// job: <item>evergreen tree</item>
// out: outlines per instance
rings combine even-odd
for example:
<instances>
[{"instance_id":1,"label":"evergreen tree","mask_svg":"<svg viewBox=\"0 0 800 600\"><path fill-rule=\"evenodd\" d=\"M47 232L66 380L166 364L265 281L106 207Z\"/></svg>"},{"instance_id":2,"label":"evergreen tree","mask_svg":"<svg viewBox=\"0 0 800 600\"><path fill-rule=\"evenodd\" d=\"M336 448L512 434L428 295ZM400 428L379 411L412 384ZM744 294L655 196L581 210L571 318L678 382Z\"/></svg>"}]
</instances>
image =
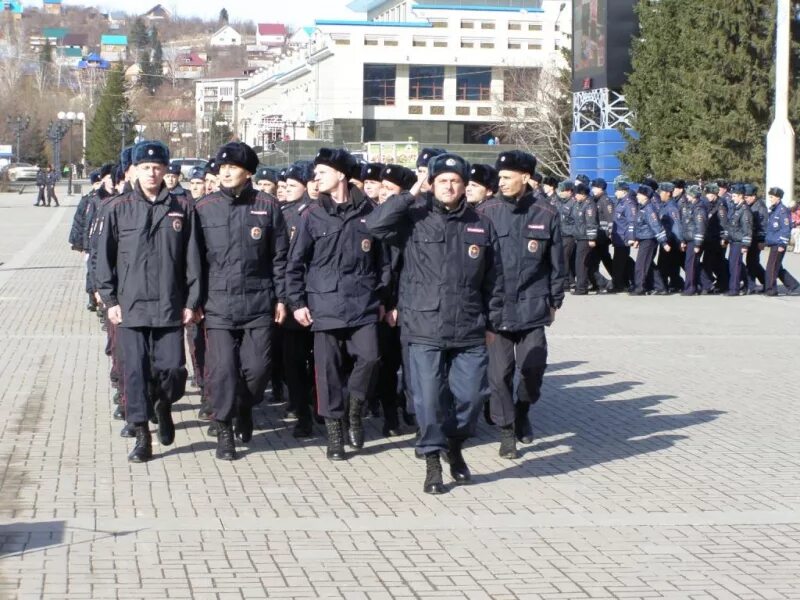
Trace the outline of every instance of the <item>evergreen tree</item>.
<instances>
[{"instance_id":1,"label":"evergreen tree","mask_svg":"<svg viewBox=\"0 0 800 600\"><path fill-rule=\"evenodd\" d=\"M151 79L149 89L154 92L163 82L163 50L161 42L157 39L157 32L153 42L153 50L151 62L151 69L150 73Z\"/></svg>"},{"instance_id":2,"label":"evergreen tree","mask_svg":"<svg viewBox=\"0 0 800 600\"><path fill-rule=\"evenodd\" d=\"M220 11L219 16L219 22L220 26L228 25L229 23L229 17L228 12L226 8L222 8Z\"/></svg>"},{"instance_id":3,"label":"evergreen tree","mask_svg":"<svg viewBox=\"0 0 800 600\"><path fill-rule=\"evenodd\" d=\"M87 160L89 164L100 165L106 162L117 162L122 143L121 114L130 110L125 93L123 63L118 63L113 66L108 75L106 85L101 95L96 112L87 132ZM133 142L136 133L132 125L127 128L125 135L125 145Z\"/></svg>"},{"instance_id":4,"label":"evergreen tree","mask_svg":"<svg viewBox=\"0 0 800 600\"><path fill-rule=\"evenodd\" d=\"M45 43L42 47L39 57L40 67L41 65L43 69L46 65L51 65L53 62L53 47L50 42L49 38L45 40Z\"/></svg>"},{"instance_id":5,"label":"evergreen tree","mask_svg":"<svg viewBox=\"0 0 800 600\"><path fill-rule=\"evenodd\" d=\"M218 148L232 140L233 132L227 119L224 114L219 111L214 111L209 128L209 136L210 155L215 155ZM217 123L225 123L219 125Z\"/></svg>"},{"instance_id":6,"label":"evergreen tree","mask_svg":"<svg viewBox=\"0 0 800 600\"><path fill-rule=\"evenodd\" d=\"M149 48L145 48L140 52L138 64L139 68L139 76L137 82L140 87L148 90L152 89L151 85L153 68L151 58L151 51Z\"/></svg>"},{"instance_id":7,"label":"evergreen tree","mask_svg":"<svg viewBox=\"0 0 800 600\"><path fill-rule=\"evenodd\" d=\"M658 179L677 177L692 179L724 176L735 180L759 182L764 178L765 138L770 120L770 74L774 51L774 9L770 0L710 0L700 3L689 0L640 0L638 8L641 32L632 49L632 72L624 89L627 101L633 112L633 127L637 135L621 155L626 174L635 180L649 174Z\"/></svg>"}]
</instances>

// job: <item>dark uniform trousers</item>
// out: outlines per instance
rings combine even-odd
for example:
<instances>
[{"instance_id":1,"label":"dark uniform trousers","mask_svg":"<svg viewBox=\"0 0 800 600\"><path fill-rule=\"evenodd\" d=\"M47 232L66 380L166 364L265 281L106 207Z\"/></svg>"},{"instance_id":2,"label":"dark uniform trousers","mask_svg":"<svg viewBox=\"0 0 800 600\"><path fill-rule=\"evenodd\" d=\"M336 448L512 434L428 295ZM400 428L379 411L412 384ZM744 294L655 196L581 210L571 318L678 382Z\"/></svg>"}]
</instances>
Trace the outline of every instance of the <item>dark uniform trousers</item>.
<instances>
[{"instance_id":1,"label":"dark uniform trousers","mask_svg":"<svg viewBox=\"0 0 800 600\"><path fill-rule=\"evenodd\" d=\"M694 294L699 291L700 286L701 264L701 258L702 252L695 253L696 243L693 241L687 243L684 262L685 279L683 291L690 294Z\"/></svg>"},{"instance_id":2,"label":"dark uniform trousers","mask_svg":"<svg viewBox=\"0 0 800 600\"><path fill-rule=\"evenodd\" d=\"M647 291L652 288L655 279L655 288L659 291L663 291L664 287L660 275L654 272L654 268L653 259L656 253L658 246L658 241L655 239L645 239L639 241L638 253L635 263L635 287L636 291Z\"/></svg>"},{"instance_id":3,"label":"dark uniform trousers","mask_svg":"<svg viewBox=\"0 0 800 600\"><path fill-rule=\"evenodd\" d=\"M489 365L488 377L491 390L490 406L492 421L501 428L515 423L515 403L514 392L516 380L516 401L522 404L532 405L539 400L541 387L547 364L548 349L544 328L539 327L531 330L519 332L500 332L495 335L495 340L488 345Z\"/></svg>"},{"instance_id":4,"label":"dark uniform trousers","mask_svg":"<svg viewBox=\"0 0 800 600\"><path fill-rule=\"evenodd\" d=\"M191 324L186 326L186 338L190 353L195 383L198 387L204 387L205 383L204 376L206 352L205 325L204 320L196 324Z\"/></svg>"},{"instance_id":5,"label":"dark uniform trousers","mask_svg":"<svg viewBox=\"0 0 800 600\"><path fill-rule=\"evenodd\" d=\"M314 355L318 408L318 415L330 419L340 419L345 415L346 394L364 400L370 399L374 387L379 363L377 324L371 323L364 326L314 332Z\"/></svg>"},{"instance_id":6,"label":"dark uniform trousers","mask_svg":"<svg viewBox=\"0 0 800 600\"><path fill-rule=\"evenodd\" d=\"M122 348L118 340L118 333L119 327L106 320L107 326L107 346L106 353L111 359L111 368L109 376L113 387L119 392L120 404L124 409L126 405L125 392L125 381L123 367L122 352Z\"/></svg>"},{"instance_id":7,"label":"dark uniform trousers","mask_svg":"<svg viewBox=\"0 0 800 600\"><path fill-rule=\"evenodd\" d=\"M250 328L228 329L206 328L206 364L205 391L212 408L213 419L217 421L230 422L237 414L238 409L255 406L261 402L271 371L272 326Z\"/></svg>"},{"instance_id":8,"label":"dark uniform trousers","mask_svg":"<svg viewBox=\"0 0 800 600\"><path fill-rule=\"evenodd\" d=\"M754 241L749 248L745 259L747 283L747 290L752 292L757 290L757 285L759 281L763 286L765 283L765 269L760 263L761 250L759 248L759 242Z\"/></svg>"},{"instance_id":9,"label":"dark uniform trousers","mask_svg":"<svg viewBox=\"0 0 800 600\"><path fill-rule=\"evenodd\" d=\"M739 242L731 242L730 247L728 260L729 268L729 279L728 292L738 294L744 275L744 266L742 260L742 252L743 244Z\"/></svg>"},{"instance_id":10,"label":"dark uniform trousers","mask_svg":"<svg viewBox=\"0 0 800 600\"><path fill-rule=\"evenodd\" d=\"M311 413L313 370L313 357L314 335L308 330L303 330L284 328L281 335L282 348L283 374L287 388L289 405L295 410L299 421L303 423L310 423Z\"/></svg>"},{"instance_id":11,"label":"dark uniform trousers","mask_svg":"<svg viewBox=\"0 0 800 600\"><path fill-rule=\"evenodd\" d=\"M725 251L719 240L714 240L705 242L704 247L701 278L702 288L705 292L714 289L716 279L716 286L720 291L724 291L724 287L728 280L727 274L728 270L724 255Z\"/></svg>"},{"instance_id":12,"label":"dark uniform trousers","mask_svg":"<svg viewBox=\"0 0 800 600\"><path fill-rule=\"evenodd\" d=\"M47 189L45 185L38 185L38 192L37 199L35 205L39 205L44 206L46 205L46 199L45 194Z\"/></svg>"},{"instance_id":13,"label":"dark uniform trousers","mask_svg":"<svg viewBox=\"0 0 800 600\"><path fill-rule=\"evenodd\" d=\"M124 376L126 407L126 419L128 423L139 424L147 422L149 416L153 414L153 407L150 402L151 382L157 399L173 404L184 395L187 375L183 339L183 326L158 328L144 327L129 328L117 327L117 342L124 357L122 368Z\"/></svg>"},{"instance_id":14,"label":"dark uniform trousers","mask_svg":"<svg viewBox=\"0 0 800 600\"><path fill-rule=\"evenodd\" d=\"M618 291L628 291L633 281L634 268L630 256L630 246L621 246L615 245L612 260L612 288Z\"/></svg>"},{"instance_id":15,"label":"dark uniform trousers","mask_svg":"<svg viewBox=\"0 0 800 600\"><path fill-rule=\"evenodd\" d=\"M398 375L402 361L402 351L399 336L399 331L397 327L391 327L383 321L378 324L378 336L380 359L380 365L376 391L380 401L385 423L391 427L397 427L399 423L398 414Z\"/></svg>"},{"instance_id":16,"label":"dark uniform trousers","mask_svg":"<svg viewBox=\"0 0 800 600\"><path fill-rule=\"evenodd\" d=\"M272 357L271 382L273 398L273 402L279 402L283 401L288 391L285 379L284 364L282 352L275 352ZM284 329L280 327L272 327L272 347L278 349L283 349L283 339ZM289 401L289 409L296 410L290 398Z\"/></svg>"},{"instance_id":17,"label":"dark uniform trousers","mask_svg":"<svg viewBox=\"0 0 800 600\"><path fill-rule=\"evenodd\" d=\"M562 243L564 255L564 263L567 273L567 282L570 287L576 283L576 239L572 236L562 236Z\"/></svg>"},{"instance_id":18,"label":"dark uniform trousers","mask_svg":"<svg viewBox=\"0 0 800 600\"><path fill-rule=\"evenodd\" d=\"M679 244L672 240L670 242L671 249L668 253L662 246L658 251L657 270L665 289L669 291L678 291L683 289L685 282L680 279L680 266L682 262Z\"/></svg>"},{"instance_id":19,"label":"dark uniform trousers","mask_svg":"<svg viewBox=\"0 0 800 600\"><path fill-rule=\"evenodd\" d=\"M410 371L416 416L420 434L416 444L417 450L423 454L448 449L447 438L464 440L474 435L478 418L489 395L488 378L488 353L485 345L462 348L442 348L411 342L409 346Z\"/></svg>"},{"instance_id":20,"label":"dark uniform trousers","mask_svg":"<svg viewBox=\"0 0 800 600\"><path fill-rule=\"evenodd\" d=\"M55 185L47 185L47 207L51 206L51 202L55 202L55 206L60 206L58 199L55 192Z\"/></svg>"},{"instance_id":21,"label":"dark uniform trousers","mask_svg":"<svg viewBox=\"0 0 800 600\"><path fill-rule=\"evenodd\" d=\"M786 252L779 252L779 246L770 246L765 276L764 292L777 292L777 282L779 274L782 269L783 260Z\"/></svg>"},{"instance_id":22,"label":"dark uniform trousers","mask_svg":"<svg viewBox=\"0 0 800 600\"><path fill-rule=\"evenodd\" d=\"M590 247L588 240L577 240L575 246L575 288L576 292L584 292L588 291L590 273L592 273L594 248Z\"/></svg>"}]
</instances>

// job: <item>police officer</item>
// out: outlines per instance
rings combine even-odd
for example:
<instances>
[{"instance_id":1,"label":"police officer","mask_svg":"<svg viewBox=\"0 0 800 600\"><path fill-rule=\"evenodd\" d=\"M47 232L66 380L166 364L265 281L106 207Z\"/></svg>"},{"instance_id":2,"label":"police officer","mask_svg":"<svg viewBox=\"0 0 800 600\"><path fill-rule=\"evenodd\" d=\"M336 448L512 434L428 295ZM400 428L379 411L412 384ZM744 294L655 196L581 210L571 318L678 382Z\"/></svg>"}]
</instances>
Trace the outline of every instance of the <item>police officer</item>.
<instances>
[{"instance_id":1,"label":"police officer","mask_svg":"<svg viewBox=\"0 0 800 600\"><path fill-rule=\"evenodd\" d=\"M347 181L357 163L351 154L343 149L321 148L315 158L315 178L319 184L320 197L302 216L292 245L287 272L287 284L290 307L298 323L314 331L314 354L319 412L325 419L328 436L327 457L332 460L345 460L342 419L345 413L345 389L349 394L349 442L357 449L363 447L364 437L362 417L366 401L371 397L378 363L377 323L383 315L383 303L390 283L389 260L382 244L376 242L366 228L366 218L374 208L360 190ZM348 377L347 368L351 363L352 369Z\"/></svg>"},{"instance_id":2,"label":"police officer","mask_svg":"<svg viewBox=\"0 0 800 600\"><path fill-rule=\"evenodd\" d=\"M56 207L60 206L58 199L55 192L55 187L59 179L59 175L52 167L48 167L46 178L47 206L51 207L51 202L55 202Z\"/></svg>"},{"instance_id":3,"label":"police officer","mask_svg":"<svg viewBox=\"0 0 800 600\"><path fill-rule=\"evenodd\" d=\"M132 163L137 167L137 180L133 190L113 200L108 207L98 246L97 277L99 292L111 323L118 325L118 342L122 348L126 401L126 420L135 426L136 444L128 459L133 462L144 462L152 458L151 435L147 424L149 412L148 393L151 380L157 383L155 410L158 417L158 436L163 445L173 444L175 431L170 406L184 394L186 379L183 339L183 326L192 320L201 298L199 256L192 233L190 204L170 194L162 180L169 162L169 149L159 141L145 141L137 144L132 153Z\"/></svg>"},{"instance_id":4,"label":"police officer","mask_svg":"<svg viewBox=\"0 0 800 600\"><path fill-rule=\"evenodd\" d=\"M769 211L766 225L765 242L769 250L766 272L765 285L765 295L770 296L778 296L777 280L782 269L782 263L786 253L786 248L789 242L791 233L791 216L789 208L781 202L785 192L780 188L774 187L769 189L768 194Z\"/></svg>"},{"instance_id":5,"label":"police officer","mask_svg":"<svg viewBox=\"0 0 800 600\"><path fill-rule=\"evenodd\" d=\"M574 287L575 283L575 253L576 249L575 230L575 226L573 214L573 208L575 201L573 194L574 183L566 180L559 183L557 189L557 194L558 198L556 205L559 212L562 238L562 244L564 255L564 263L567 275L567 287Z\"/></svg>"},{"instance_id":6,"label":"police officer","mask_svg":"<svg viewBox=\"0 0 800 600\"><path fill-rule=\"evenodd\" d=\"M181 186L182 176L181 168L179 163L173 162L167 167L167 172L164 176L164 183L172 194L176 196L181 196L186 195L186 190Z\"/></svg>"},{"instance_id":7,"label":"police officer","mask_svg":"<svg viewBox=\"0 0 800 600\"><path fill-rule=\"evenodd\" d=\"M278 176L277 172L272 168L265 166L259 166L256 173L253 178L254 187L267 194L275 196L277 190Z\"/></svg>"},{"instance_id":8,"label":"police officer","mask_svg":"<svg viewBox=\"0 0 800 600\"><path fill-rule=\"evenodd\" d=\"M726 206L719 198L720 188L716 183L709 183L704 186L705 206L708 216L708 220L705 241L703 248L701 283L702 287L701 294L720 293L728 286L728 270L725 255L726 240L727 234L725 229L728 221L728 212Z\"/></svg>"},{"instance_id":9,"label":"police officer","mask_svg":"<svg viewBox=\"0 0 800 600\"><path fill-rule=\"evenodd\" d=\"M527 188L528 178L535 172L536 160L533 155L516 150L499 154L496 164L499 174L500 195L483 204L478 212L490 219L497 233L502 257L503 278L505 287L502 321L493 341L488 345L491 419L501 430L500 457L517 458L516 440L529 444L534 440L529 415L529 408L538 401L547 361L547 343L544 327L550 325L564 298L564 268L559 215L554 206L536 199L536 192ZM515 376L518 372L519 380L515 386Z\"/></svg>"},{"instance_id":10,"label":"police officer","mask_svg":"<svg viewBox=\"0 0 800 600\"><path fill-rule=\"evenodd\" d=\"M203 167L194 167L190 173L189 182L189 192L191 197L195 202L205 195L205 180L204 182L205 173Z\"/></svg>"},{"instance_id":11,"label":"police officer","mask_svg":"<svg viewBox=\"0 0 800 600\"><path fill-rule=\"evenodd\" d=\"M558 180L554 177L550 176L544 176L542 182L542 190L545 200L552 205L556 203L558 198L557 193Z\"/></svg>"},{"instance_id":12,"label":"police officer","mask_svg":"<svg viewBox=\"0 0 800 600\"><path fill-rule=\"evenodd\" d=\"M657 293L666 294L666 289L658 273L654 271L653 259L659 244L666 253L671 250L666 233L660 221L657 208L653 201L654 189L647 185L641 184L637 190L637 202L639 206L636 215L635 231L636 241L633 246L638 249L635 265L635 283L632 295L643 295L650 291L652 285Z\"/></svg>"},{"instance_id":13,"label":"police officer","mask_svg":"<svg viewBox=\"0 0 800 600\"><path fill-rule=\"evenodd\" d=\"M573 231L576 244L575 261L576 284L573 295L588 295L589 280L594 262L593 258L598 232L598 221L597 208L594 202L589 199L589 190L586 184L580 183L574 185L574 203L572 208Z\"/></svg>"},{"instance_id":14,"label":"police officer","mask_svg":"<svg viewBox=\"0 0 800 600\"><path fill-rule=\"evenodd\" d=\"M611 274L613 269L613 261L610 251L614 212L614 205L606 192L608 183L602 178L597 178L591 181L591 194L596 206L598 218L598 228L596 244L593 254L593 261L590 269L592 282L597 286L600 281L604 287L597 287L598 291L607 291L611 284L601 275L599 268L602 263L607 273Z\"/></svg>"},{"instance_id":15,"label":"police officer","mask_svg":"<svg viewBox=\"0 0 800 600\"><path fill-rule=\"evenodd\" d=\"M672 182L674 186L672 196L678 207L680 213L688 202L688 200L685 180L677 179Z\"/></svg>"},{"instance_id":16,"label":"police officer","mask_svg":"<svg viewBox=\"0 0 800 600\"><path fill-rule=\"evenodd\" d=\"M97 309L97 303L92 290L89 285L88 272L88 255L89 249L86 237L86 232L89 228L86 223L92 218L92 204L98 190L102 184L100 170L96 170L89 173L89 178L91 186L91 190L80 199L74 215L68 241L72 250L79 252L83 254L87 269L86 286L86 290L88 297L87 310L94 311Z\"/></svg>"},{"instance_id":17,"label":"police officer","mask_svg":"<svg viewBox=\"0 0 800 600\"><path fill-rule=\"evenodd\" d=\"M445 153L435 156L428 164L428 175L431 191L416 197L410 193L392 197L368 218L368 229L378 237L402 249L403 257L398 308L403 335L409 343L409 364L416 414L420 432L416 445L427 461L424 493L439 494L444 492L439 452L447 452L451 475L457 483L469 483L471 475L462 453L463 442L474 434L477 419L488 395L487 374L488 358L486 344L493 336L486 329L497 330L501 324L503 287L501 255L497 235L490 221L468 205L464 196L470 170L467 162L457 155Z\"/></svg>"},{"instance_id":18,"label":"police officer","mask_svg":"<svg viewBox=\"0 0 800 600\"><path fill-rule=\"evenodd\" d=\"M417 169L417 184L409 191L413 195L426 192L430 190L430 183L428 177L428 162L435 156L445 153L446 150L439 148L423 148L418 155L416 165Z\"/></svg>"},{"instance_id":19,"label":"police officer","mask_svg":"<svg viewBox=\"0 0 800 600\"><path fill-rule=\"evenodd\" d=\"M682 239L681 246L685 256L684 262L685 280L682 295L689 296L697 294L700 289L700 261L704 245L708 219L705 207L701 201L702 192L699 186L693 185L688 188L685 200L681 209L681 225Z\"/></svg>"},{"instance_id":20,"label":"police officer","mask_svg":"<svg viewBox=\"0 0 800 600\"><path fill-rule=\"evenodd\" d=\"M207 340L205 386L211 405L218 438L216 458L220 460L235 460L234 419L236 436L242 443L250 443L253 431L252 408L261 402L271 373L273 323L282 323L286 317L284 278L289 239L279 205L274 198L253 188L251 178L258 167L258 156L247 144L231 141L217 151L216 162L219 167L220 190L201 199L195 207L195 220L203 266L204 286L207 290L203 305Z\"/></svg>"},{"instance_id":21,"label":"police officer","mask_svg":"<svg viewBox=\"0 0 800 600\"><path fill-rule=\"evenodd\" d=\"M670 251L665 251L663 245L659 252L657 267L667 293L682 292L685 283L680 276L680 270L683 260L680 248L683 240L680 211L674 196L675 185L671 182L663 182L658 185L657 193L659 197L658 210L661 223L667 235Z\"/></svg>"},{"instance_id":22,"label":"police officer","mask_svg":"<svg viewBox=\"0 0 800 600\"><path fill-rule=\"evenodd\" d=\"M742 261L742 257L747 254L752 242L753 220L752 214L744 201L744 185L736 184L731 187L732 199L734 208L728 219L727 232L727 237L730 246L728 259L729 269L728 296L739 296L741 283L747 281L746 275Z\"/></svg>"},{"instance_id":23,"label":"police officer","mask_svg":"<svg viewBox=\"0 0 800 600\"><path fill-rule=\"evenodd\" d=\"M760 255L765 247L766 229L769 212L765 202L757 197L757 187L751 184L744 184L744 200L752 214L753 232L751 245L746 255L747 293L752 294L758 293L758 281L765 285L765 271L760 262Z\"/></svg>"},{"instance_id":24,"label":"police officer","mask_svg":"<svg viewBox=\"0 0 800 600\"><path fill-rule=\"evenodd\" d=\"M634 270L629 251L635 242L635 229L637 206L635 195L630 189L630 185L622 179L616 179L615 184L611 241L614 247L614 252L612 260L612 282L610 290L614 293L627 292L633 289Z\"/></svg>"},{"instance_id":25,"label":"police officer","mask_svg":"<svg viewBox=\"0 0 800 600\"><path fill-rule=\"evenodd\" d=\"M289 310L281 329L282 371L286 383L289 408L298 418L293 431L294 438L310 437L313 433L312 416L313 348L313 336L309 327L300 325ZM307 194L307 183L314 178L314 165L309 161L297 161L285 171L285 201L280 205L285 221L290 242L295 238L302 216L311 205L311 201ZM273 381L273 390L277 385Z\"/></svg>"},{"instance_id":26,"label":"police officer","mask_svg":"<svg viewBox=\"0 0 800 600\"><path fill-rule=\"evenodd\" d=\"M278 173L276 186L275 195L279 202L285 202L285 193L287 185L286 182L286 174L288 167L283 167Z\"/></svg>"},{"instance_id":27,"label":"police officer","mask_svg":"<svg viewBox=\"0 0 800 600\"><path fill-rule=\"evenodd\" d=\"M33 206L40 206L44 207L46 204L46 195L48 173L52 170L52 167L48 165L47 170L39 169L36 176L36 184L38 189L37 200Z\"/></svg>"},{"instance_id":28,"label":"police officer","mask_svg":"<svg viewBox=\"0 0 800 600\"><path fill-rule=\"evenodd\" d=\"M470 171L470 175L469 182L466 187L466 199L475 209L497 193L499 180L497 170L490 165L484 164L472 164Z\"/></svg>"},{"instance_id":29,"label":"police officer","mask_svg":"<svg viewBox=\"0 0 800 600\"><path fill-rule=\"evenodd\" d=\"M378 206L381 184L381 173L384 167L383 163L374 162L363 164L360 169L360 179L363 183L363 190L364 194L374 206Z\"/></svg>"},{"instance_id":30,"label":"police officer","mask_svg":"<svg viewBox=\"0 0 800 600\"><path fill-rule=\"evenodd\" d=\"M220 187L219 180L219 166L216 161L216 159L211 159L206 165L204 170L205 192L207 194L211 194L219 191Z\"/></svg>"}]
</instances>

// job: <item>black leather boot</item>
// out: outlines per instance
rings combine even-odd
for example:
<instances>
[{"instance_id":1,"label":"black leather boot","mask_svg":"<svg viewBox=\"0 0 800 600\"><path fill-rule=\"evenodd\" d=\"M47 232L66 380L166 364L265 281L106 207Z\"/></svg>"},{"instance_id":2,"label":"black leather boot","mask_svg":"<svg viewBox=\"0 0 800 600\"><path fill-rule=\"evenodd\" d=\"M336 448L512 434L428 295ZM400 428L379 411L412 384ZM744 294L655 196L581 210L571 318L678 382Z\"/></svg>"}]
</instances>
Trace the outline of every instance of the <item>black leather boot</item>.
<instances>
[{"instance_id":1,"label":"black leather boot","mask_svg":"<svg viewBox=\"0 0 800 600\"><path fill-rule=\"evenodd\" d=\"M158 415L158 426L157 433L159 441L162 445L167 446L171 445L174 441L175 433L175 428L171 413L171 405L166 399L158 399L155 404L155 410Z\"/></svg>"},{"instance_id":2,"label":"black leather boot","mask_svg":"<svg viewBox=\"0 0 800 600\"><path fill-rule=\"evenodd\" d=\"M120 390L117 390L112 398L112 401L114 405L120 405L121 401L121 395L119 391Z\"/></svg>"},{"instance_id":3,"label":"black leather boot","mask_svg":"<svg viewBox=\"0 0 800 600\"><path fill-rule=\"evenodd\" d=\"M333 461L338 461L347 460L344 449L343 430L341 421L336 419L325 419L328 438L327 451L327 458Z\"/></svg>"},{"instance_id":4,"label":"black leather boot","mask_svg":"<svg viewBox=\"0 0 800 600\"><path fill-rule=\"evenodd\" d=\"M463 457L462 450L463 440L456 438L448 438L448 461L450 465L450 472L453 479L457 484L465 484L471 482L471 473Z\"/></svg>"},{"instance_id":5,"label":"black leather boot","mask_svg":"<svg viewBox=\"0 0 800 600\"><path fill-rule=\"evenodd\" d=\"M146 462L152 459L152 441L148 423L135 424L136 443L133 449L128 456L129 462L140 463Z\"/></svg>"},{"instance_id":6,"label":"black leather boot","mask_svg":"<svg viewBox=\"0 0 800 600\"><path fill-rule=\"evenodd\" d=\"M113 413L112 414L113 419L118 420L122 420L125 418L124 407L120 405L117 405Z\"/></svg>"},{"instance_id":7,"label":"black leather boot","mask_svg":"<svg viewBox=\"0 0 800 600\"><path fill-rule=\"evenodd\" d=\"M305 438L313 436L313 427L309 417L308 419L299 419L294 428L292 433L293 437L298 438Z\"/></svg>"},{"instance_id":8,"label":"black leather boot","mask_svg":"<svg viewBox=\"0 0 800 600\"><path fill-rule=\"evenodd\" d=\"M198 412L198 419L206 421L210 420L213 413L213 410L209 401L205 393L204 388L201 388L201 404L200 408Z\"/></svg>"},{"instance_id":9,"label":"black leather boot","mask_svg":"<svg viewBox=\"0 0 800 600\"><path fill-rule=\"evenodd\" d=\"M235 430L236 436L242 443L248 443L252 440L253 427L252 407L248 404L241 403L237 415Z\"/></svg>"},{"instance_id":10,"label":"black leather boot","mask_svg":"<svg viewBox=\"0 0 800 600\"><path fill-rule=\"evenodd\" d=\"M499 456L502 458L515 459L519 457L517 449L515 433L513 425L509 425L500 429L500 443Z\"/></svg>"},{"instance_id":11,"label":"black leather boot","mask_svg":"<svg viewBox=\"0 0 800 600\"><path fill-rule=\"evenodd\" d=\"M215 421L218 432L218 441L216 451L216 458L219 460L232 461L237 458L235 449L234 432L231 422Z\"/></svg>"},{"instance_id":12,"label":"black leather boot","mask_svg":"<svg viewBox=\"0 0 800 600\"><path fill-rule=\"evenodd\" d=\"M514 427L517 440L524 444L531 444L534 438L531 424L528 416L530 403L524 402L518 402L515 406L515 422Z\"/></svg>"},{"instance_id":13,"label":"black leather boot","mask_svg":"<svg viewBox=\"0 0 800 600\"><path fill-rule=\"evenodd\" d=\"M350 401L349 420L349 439L350 443L354 448L359 449L363 448L364 442L364 433L362 416L363 412L364 400L356 397L351 397Z\"/></svg>"},{"instance_id":14,"label":"black leather boot","mask_svg":"<svg viewBox=\"0 0 800 600\"><path fill-rule=\"evenodd\" d=\"M120 432L120 436L124 438L134 438L136 435L135 426L131 423L126 423L123 427Z\"/></svg>"},{"instance_id":15,"label":"black leather boot","mask_svg":"<svg viewBox=\"0 0 800 600\"><path fill-rule=\"evenodd\" d=\"M426 475L423 489L424 493L436 495L445 493L446 489L443 483L442 473L442 469L438 450L424 455L426 463Z\"/></svg>"}]
</instances>

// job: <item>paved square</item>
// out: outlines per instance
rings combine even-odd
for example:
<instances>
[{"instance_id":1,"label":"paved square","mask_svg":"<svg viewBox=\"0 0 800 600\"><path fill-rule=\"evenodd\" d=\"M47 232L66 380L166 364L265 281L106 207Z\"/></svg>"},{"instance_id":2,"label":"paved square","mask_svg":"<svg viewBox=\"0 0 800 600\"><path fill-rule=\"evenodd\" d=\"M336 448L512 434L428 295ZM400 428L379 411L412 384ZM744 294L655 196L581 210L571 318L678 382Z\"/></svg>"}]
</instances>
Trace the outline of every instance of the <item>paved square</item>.
<instances>
[{"instance_id":1,"label":"paved square","mask_svg":"<svg viewBox=\"0 0 800 600\"><path fill-rule=\"evenodd\" d=\"M0 598L192 598L502 599L566 598L800 598L800 417L798 413L799 298L570 296L549 334L550 358L543 399L532 411L536 440L516 462L498 458L497 432L484 424L465 454L477 482L434 498L421 493L425 465L413 457L413 435L382 440L379 421L369 420L366 449L343 464L326 461L322 427L312 440L297 443L279 405L260 406L254 440L237 463L220 463L213 458L215 443L195 416L199 397L194 389L176 406L176 444L162 449L154 438L156 460L135 466L125 460L132 443L119 437L120 421L112 421L105 338L94 315L84 310L83 263L66 243L73 208L33 208L30 195L2 194L0 198L0 431ZM786 266L800 275L800 256L788 256Z\"/></svg>"}]
</instances>

